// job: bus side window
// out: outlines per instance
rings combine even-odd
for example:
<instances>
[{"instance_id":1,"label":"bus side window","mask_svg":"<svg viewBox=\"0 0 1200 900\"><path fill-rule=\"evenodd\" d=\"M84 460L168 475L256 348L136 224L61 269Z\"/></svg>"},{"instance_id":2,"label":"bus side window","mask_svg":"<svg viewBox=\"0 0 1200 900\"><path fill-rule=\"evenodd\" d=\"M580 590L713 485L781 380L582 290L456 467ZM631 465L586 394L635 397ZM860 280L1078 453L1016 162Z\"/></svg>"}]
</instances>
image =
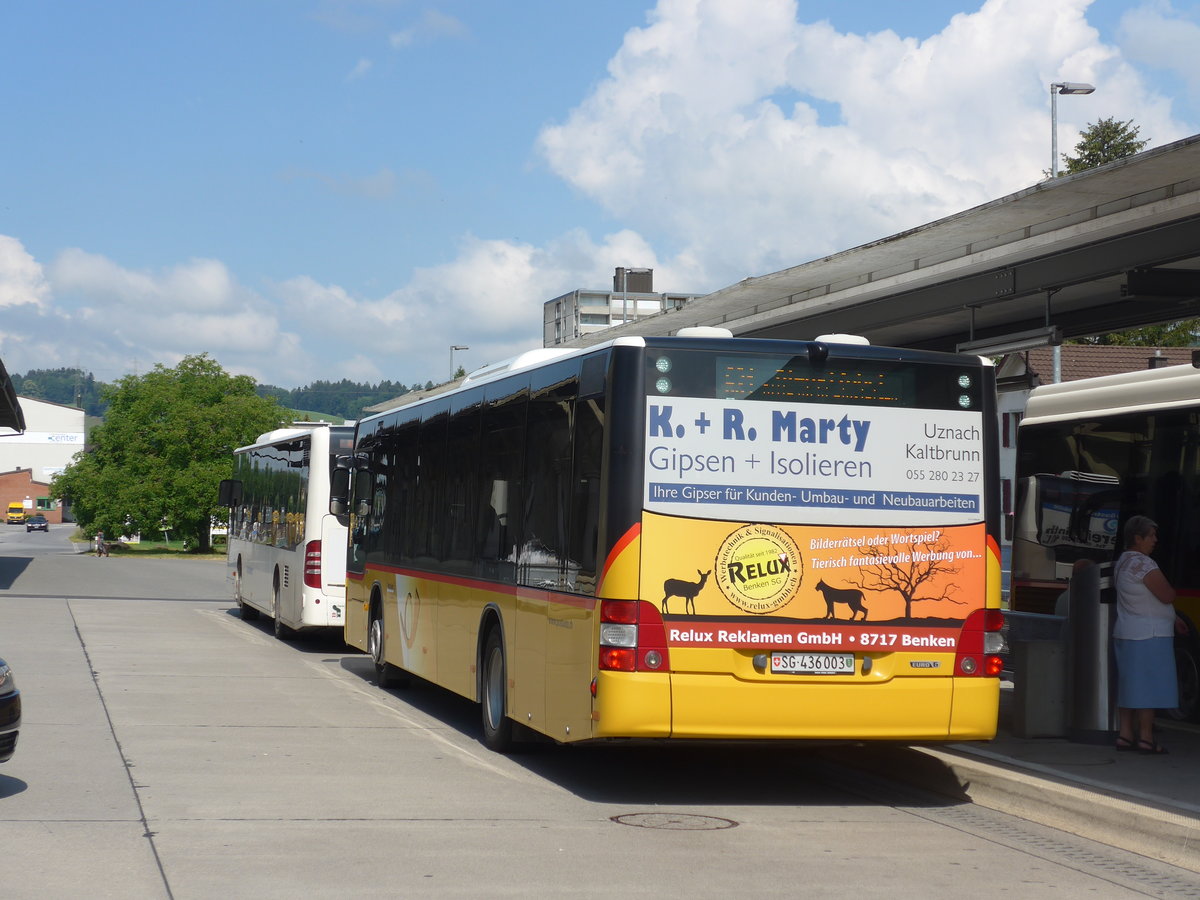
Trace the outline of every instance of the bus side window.
<instances>
[{"instance_id":1,"label":"bus side window","mask_svg":"<svg viewBox=\"0 0 1200 900\"><path fill-rule=\"evenodd\" d=\"M572 495L567 555L576 569L574 590L579 593L594 594L597 574L597 526L599 519L601 459L603 443L603 396L577 402L573 449Z\"/></svg>"},{"instance_id":2,"label":"bus side window","mask_svg":"<svg viewBox=\"0 0 1200 900\"><path fill-rule=\"evenodd\" d=\"M422 568L432 566L443 558L446 512L446 481L453 463L447 459L446 439L449 416L448 406L432 404L422 416L418 441L418 475L414 499L413 520L409 535L413 541L413 563Z\"/></svg>"},{"instance_id":3,"label":"bus side window","mask_svg":"<svg viewBox=\"0 0 1200 900\"><path fill-rule=\"evenodd\" d=\"M567 589L574 580L568 555L568 526L571 498L571 442L577 378L569 378L531 398L529 408L525 479L527 494L525 502L518 578L520 583L540 587Z\"/></svg>"},{"instance_id":4,"label":"bus side window","mask_svg":"<svg viewBox=\"0 0 1200 900\"><path fill-rule=\"evenodd\" d=\"M419 412L408 411L409 418L390 431L386 439L390 452L392 471L390 504L392 514L387 523L385 539L395 557L390 561L402 564L411 564L417 548L417 540L414 534L414 511L419 461L418 438L420 427Z\"/></svg>"},{"instance_id":5,"label":"bus side window","mask_svg":"<svg viewBox=\"0 0 1200 900\"><path fill-rule=\"evenodd\" d=\"M522 468L525 449L528 390L518 390L511 394L493 399L484 407L479 476L480 503L477 526L478 566L480 576L511 584L516 582L516 549L519 544L523 503Z\"/></svg>"},{"instance_id":6,"label":"bus side window","mask_svg":"<svg viewBox=\"0 0 1200 900\"><path fill-rule=\"evenodd\" d=\"M445 529L443 558L448 571L464 574L474 574L474 537L479 491L477 486L482 394L468 395L459 409L452 408L447 434L445 461L446 466Z\"/></svg>"}]
</instances>

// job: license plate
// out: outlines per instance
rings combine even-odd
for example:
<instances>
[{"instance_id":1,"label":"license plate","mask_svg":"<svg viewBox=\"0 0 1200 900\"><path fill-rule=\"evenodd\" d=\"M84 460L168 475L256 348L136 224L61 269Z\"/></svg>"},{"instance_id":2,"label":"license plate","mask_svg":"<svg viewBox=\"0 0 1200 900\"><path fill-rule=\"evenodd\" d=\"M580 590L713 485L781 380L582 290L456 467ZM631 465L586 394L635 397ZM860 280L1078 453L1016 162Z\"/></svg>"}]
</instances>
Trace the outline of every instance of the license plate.
<instances>
[{"instance_id":1,"label":"license plate","mask_svg":"<svg viewBox=\"0 0 1200 900\"><path fill-rule=\"evenodd\" d=\"M818 675L823 674L854 674L854 654L807 653L772 653L771 658L771 673Z\"/></svg>"}]
</instances>

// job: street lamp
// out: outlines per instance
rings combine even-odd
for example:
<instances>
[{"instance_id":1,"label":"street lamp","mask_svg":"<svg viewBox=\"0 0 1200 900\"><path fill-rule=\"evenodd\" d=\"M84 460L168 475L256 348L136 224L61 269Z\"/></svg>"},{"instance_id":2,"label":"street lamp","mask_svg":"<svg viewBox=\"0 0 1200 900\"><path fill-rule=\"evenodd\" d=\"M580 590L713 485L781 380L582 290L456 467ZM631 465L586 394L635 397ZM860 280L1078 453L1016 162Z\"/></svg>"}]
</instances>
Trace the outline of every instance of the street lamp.
<instances>
[{"instance_id":1,"label":"street lamp","mask_svg":"<svg viewBox=\"0 0 1200 900\"><path fill-rule=\"evenodd\" d=\"M1051 178L1056 180L1058 172L1057 131L1057 94L1078 95L1090 94L1095 91L1095 87L1089 83L1058 82L1050 84L1051 110L1052 154ZM1061 383L1061 344L1054 344L1052 349L1053 369L1053 383Z\"/></svg>"},{"instance_id":2,"label":"street lamp","mask_svg":"<svg viewBox=\"0 0 1200 900\"><path fill-rule=\"evenodd\" d=\"M450 380L453 381L455 377L456 371L454 364L454 352L471 349L465 345L451 345L450 348L451 376Z\"/></svg>"},{"instance_id":3,"label":"street lamp","mask_svg":"<svg viewBox=\"0 0 1200 900\"><path fill-rule=\"evenodd\" d=\"M1096 90L1093 85L1085 83L1060 82L1050 84L1052 131L1052 158L1051 177L1056 179L1058 172L1057 130L1057 94L1072 95L1092 94Z\"/></svg>"}]
</instances>

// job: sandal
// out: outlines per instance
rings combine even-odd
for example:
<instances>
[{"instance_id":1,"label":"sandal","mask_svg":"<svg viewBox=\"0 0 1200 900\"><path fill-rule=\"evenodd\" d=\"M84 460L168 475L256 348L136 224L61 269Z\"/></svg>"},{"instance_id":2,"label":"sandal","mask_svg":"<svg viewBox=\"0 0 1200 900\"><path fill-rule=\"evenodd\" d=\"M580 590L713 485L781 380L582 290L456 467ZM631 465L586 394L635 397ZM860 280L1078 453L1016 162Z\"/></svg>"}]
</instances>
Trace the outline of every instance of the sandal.
<instances>
[{"instance_id":1,"label":"sandal","mask_svg":"<svg viewBox=\"0 0 1200 900\"><path fill-rule=\"evenodd\" d=\"M1160 744L1155 741L1140 739L1137 742L1137 749L1139 753L1146 755L1164 755L1168 754L1168 750Z\"/></svg>"},{"instance_id":2,"label":"sandal","mask_svg":"<svg viewBox=\"0 0 1200 900\"><path fill-rule=\"evenodd\" d=\"M1115 749L1119 752L1128 752L1133 751L1138 748L1132 740L1119 736L1117 736L1115 744Z\"/></svg>"}]
</instances>

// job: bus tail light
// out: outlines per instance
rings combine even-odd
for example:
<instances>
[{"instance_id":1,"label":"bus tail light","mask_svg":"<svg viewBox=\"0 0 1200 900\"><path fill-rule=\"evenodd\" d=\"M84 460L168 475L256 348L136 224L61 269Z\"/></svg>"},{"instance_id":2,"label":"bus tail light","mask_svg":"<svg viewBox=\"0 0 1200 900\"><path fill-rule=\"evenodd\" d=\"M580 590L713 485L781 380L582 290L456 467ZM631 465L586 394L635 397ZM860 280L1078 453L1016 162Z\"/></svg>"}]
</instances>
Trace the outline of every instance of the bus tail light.
<instances>
[{"instance_id":1,"label":"bus tail light","mask_svg":"<svg viewBox=\"0 0 1200 900\"><path fill-rule=\"evenodd\" d=\"M322 584L322 549L320 540L315 540L307 543L305 547L304 564L304 584L308 587L320 588Z\"/></svg>"},{"instance_id":2,"label":"bus tail light","mask_svg":"<svg viewBox=\"0 0 1200 900\"><path fill-rule=\"evenodd\" d=\"M648 602L632 600L603 600L601 604L599 666L600 670L623 671L669 671L669 659L664 622L658 609Z\"/></svg>"},{"instance_id":3,"label":"bus tail light","mask_svg":"<svg viewBox=\"0 0 1200 900\"><path fill-rule=\"evenodd\" d=\"M955 675L997 677L1002 673L1003 661L1000 655L1006 649L1002 631L1004 620L1003 613L997 609L978 609L968 616L961 633L955 659Z\"/></svg>"}]
</instances>

